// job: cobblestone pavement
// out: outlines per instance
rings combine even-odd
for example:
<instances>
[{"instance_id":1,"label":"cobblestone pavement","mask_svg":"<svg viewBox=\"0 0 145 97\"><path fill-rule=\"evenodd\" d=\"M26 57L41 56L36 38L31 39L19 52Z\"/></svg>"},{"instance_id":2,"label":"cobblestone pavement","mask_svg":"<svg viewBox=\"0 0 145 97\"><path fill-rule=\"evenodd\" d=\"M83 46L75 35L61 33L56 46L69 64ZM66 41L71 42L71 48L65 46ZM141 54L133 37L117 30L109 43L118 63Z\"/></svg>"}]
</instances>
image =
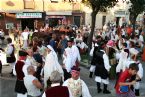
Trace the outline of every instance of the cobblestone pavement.
<instances>
[{"instance_id":1,"label":"cobblestone pavement","mask_svg":"<svg viewBox=\"0 0 145 97\"><path fill-rule=\"evenodd\" d=\"M16 97L16 92L15 94L14 89L16 78L17 77L11 77L9 73L10 71L10 66L3 66L3 75L4 76L0 77L0 97ZM114 87L115 81L116 80L111 80L108 88L111 92L111 94L107 95L109 94L104 94L102 93L98 94L97 91L96 85L94 79L95 78L91 79L87 76L89 75L89 70L86 68L81 66L81 79L83 79L86 83L89 88L90 92L92 96L93 97L115 97L115 91L113 87ZM141 96L139 97L145 97L145 81L143 78L141 85Z\"/></svg>"}]
</instances>

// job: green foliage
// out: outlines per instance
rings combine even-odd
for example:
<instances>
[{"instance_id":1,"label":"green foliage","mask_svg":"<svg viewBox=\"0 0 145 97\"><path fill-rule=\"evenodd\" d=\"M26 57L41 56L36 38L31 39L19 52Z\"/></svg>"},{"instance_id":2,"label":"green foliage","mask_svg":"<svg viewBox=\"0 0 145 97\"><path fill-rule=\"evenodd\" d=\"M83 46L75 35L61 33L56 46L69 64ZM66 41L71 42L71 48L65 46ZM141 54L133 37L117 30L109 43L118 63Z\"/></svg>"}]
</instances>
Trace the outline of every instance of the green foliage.
<instances>
[{"instance_id":1,"label":"green foliage","mask_svg":"<svg viewBox=\"0 0 145 97\"><path fill-rule=\"evenodd\" d=\"M111 8L115 6L118 1L119 0L82 0L82 2L88 6L92 7L92 10L95 12L99 12L97 11L103 12L107 11L108 8Z\"/></svg>"},{"instance_id":2,"label":"green foliage","mask_svg":"<svg viewBox=\"0 0 145 97\"><path fill-rule=\"evenodd\" d=\"M130 0L131 5L129 9L129 12L135 15L141 14L144 10L145 12L145 0Z\"/></svg>"}]
</instances>

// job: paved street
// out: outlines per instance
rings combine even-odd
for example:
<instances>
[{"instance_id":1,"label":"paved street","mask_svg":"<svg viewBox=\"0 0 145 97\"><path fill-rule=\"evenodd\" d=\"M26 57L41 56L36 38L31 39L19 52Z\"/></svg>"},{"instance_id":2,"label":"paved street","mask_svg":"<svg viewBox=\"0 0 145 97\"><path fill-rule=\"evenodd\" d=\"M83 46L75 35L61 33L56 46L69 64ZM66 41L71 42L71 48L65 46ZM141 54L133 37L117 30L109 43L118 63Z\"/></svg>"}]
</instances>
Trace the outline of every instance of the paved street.
<instances>
[{"instance_id":1,"label":"paved street","mask_svg":"<svg viewBox=\"0 0 145 97\"><path fill-rule=\"evenodd\" d=\"M3 77L0 77L0 97L16 97L16 93L14 91L15 81L15 77L13 77L13 78L9 76L10 67L8 66L3 66ZM109 89L112 93L108 95L105 94L105 95L102 93L98 94L97 91L96 85L94 81L94 79L90 79L88 76L89 72L89 70L84 67L81 67L81 78L85 81L88 86L91 93L92 97L115 97L115 91L113 87L114 87L114 85L115 81L113 80L114 81L110 81ZM145 89L145 78L143 78L141 85L141 96L139 97L145 97L145 91L144 93ZM145 69L145 64L143 65L144 67Z\"/></svg>"}]
</instances>

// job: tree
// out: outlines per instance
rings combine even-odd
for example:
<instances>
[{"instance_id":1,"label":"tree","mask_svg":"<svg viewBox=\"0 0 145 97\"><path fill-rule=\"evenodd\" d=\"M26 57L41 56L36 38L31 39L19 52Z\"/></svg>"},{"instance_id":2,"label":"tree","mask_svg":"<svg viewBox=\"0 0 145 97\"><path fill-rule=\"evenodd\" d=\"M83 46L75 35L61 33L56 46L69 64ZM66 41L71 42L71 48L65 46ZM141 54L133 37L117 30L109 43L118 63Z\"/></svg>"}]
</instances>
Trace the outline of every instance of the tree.
<instances>
[{"instance_id":1,"label":"tree","mask_svg":"<svg viewBox=\"0 0 145 97\"><path fill-rule=\"evenodd\" d=\"M131 3L131 5L129 9L130 14L129 18L131 23L133 26L133 35L135 31L135 28L136 20L139 14L143 13L144 10L145 12L145 0L129 0L131 1L126 3Z\"/></svg>"},{"instance_id":2,"label":"tree","mask_svg":"<svg viewBox=\"0 0 145 97\"><path fill-rule=\"evenodd\" d=\"M96 16L98 13L99 12L106 12L108 8L111 8L115 6L118 1L119 0L82 0L83 3L90 6L92 9L92 18L91 27L91 31L89 35L88 42L89 50L89 52L92 46L92 40L94 32L95 24L96 20Z\"/></svg>"}]
</instances>

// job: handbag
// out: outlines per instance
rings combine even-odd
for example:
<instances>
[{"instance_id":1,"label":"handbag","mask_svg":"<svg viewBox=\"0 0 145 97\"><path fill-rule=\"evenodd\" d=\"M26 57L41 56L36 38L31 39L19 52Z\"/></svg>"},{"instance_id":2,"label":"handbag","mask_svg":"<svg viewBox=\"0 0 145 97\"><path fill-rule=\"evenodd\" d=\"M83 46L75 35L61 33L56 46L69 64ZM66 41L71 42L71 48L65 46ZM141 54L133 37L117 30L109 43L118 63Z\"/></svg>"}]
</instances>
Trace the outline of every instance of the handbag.
<instances>
[{"instance_id":1,"label":"handbag","mask_svg":"<svg viewBox=\"0 0 145 97\"><path fill-rule=\"evenodd\" d=\"M7 64L8 63L14 63L16 60L15 56L11 56L13 57L6 57Z\"/></svg>"},{"instance_id":2,"label":"handbag","mask_svg":"<svg viewBox=\"0 0 145 97\"><path fill-rule=\"evenodd\" d=\"M125 93L129 92L129 86L120 86L120 92Z\"/></svg>"}]
</instances>

